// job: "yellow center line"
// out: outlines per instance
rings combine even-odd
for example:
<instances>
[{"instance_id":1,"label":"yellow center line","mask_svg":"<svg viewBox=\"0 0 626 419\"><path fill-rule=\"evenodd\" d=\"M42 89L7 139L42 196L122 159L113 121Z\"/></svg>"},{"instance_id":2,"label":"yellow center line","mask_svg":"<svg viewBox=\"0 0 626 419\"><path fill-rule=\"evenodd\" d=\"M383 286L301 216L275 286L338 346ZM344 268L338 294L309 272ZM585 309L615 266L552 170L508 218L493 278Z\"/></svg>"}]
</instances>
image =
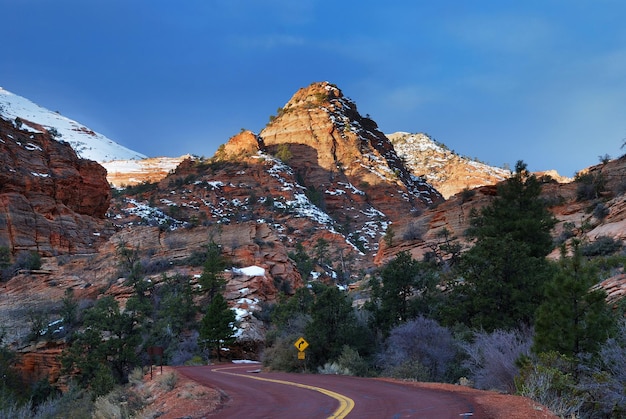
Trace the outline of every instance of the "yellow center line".
<instances>
[{"instance_id":1,"label":"yellow center line","mask_svg":"<svg viewBox=\"0 0 626 419\"><path fill-rule=\"evenodd\" d=\"M221 373L253 379L298 387L316 391L335 399L339 401L339 408L334 411L328 418L331 419L342 419L346 417L355 406L355 402L350 398L341 394L319 387L312 386L295 382L273 379L224 371L223 370L236 368L238 367L225 367L212 370Z\"/></svg>"}]
</instances>

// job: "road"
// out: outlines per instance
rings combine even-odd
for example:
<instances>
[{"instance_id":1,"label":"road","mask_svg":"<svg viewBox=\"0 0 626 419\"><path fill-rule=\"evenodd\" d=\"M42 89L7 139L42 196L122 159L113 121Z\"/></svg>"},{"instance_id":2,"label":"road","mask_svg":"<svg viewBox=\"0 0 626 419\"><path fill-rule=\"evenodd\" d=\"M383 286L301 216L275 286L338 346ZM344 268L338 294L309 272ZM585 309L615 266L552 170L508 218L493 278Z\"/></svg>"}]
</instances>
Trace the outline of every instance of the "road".
<instances>
[{"instance_id":1,"label":"road","mask_svg":"<svg viewBox=\"0 0 626 419\"><path fill-rule=\"evenodd\" d=\"M219 389L225 397L226 401L221 409L213 415L217 418L270 418L274 419L287 418L360 418L429 418L443 419L450 418L459 419L469 412L474 415L465 417L474 419L484 417L479 407L472 404L471 400L460 394L442 390L417 388L397 382L391 382L374 379L335 375L272 373L260 372L257 364L238 364L200 367L178 367L177 372L201 384Z\"/></svg>"}]
</instances>

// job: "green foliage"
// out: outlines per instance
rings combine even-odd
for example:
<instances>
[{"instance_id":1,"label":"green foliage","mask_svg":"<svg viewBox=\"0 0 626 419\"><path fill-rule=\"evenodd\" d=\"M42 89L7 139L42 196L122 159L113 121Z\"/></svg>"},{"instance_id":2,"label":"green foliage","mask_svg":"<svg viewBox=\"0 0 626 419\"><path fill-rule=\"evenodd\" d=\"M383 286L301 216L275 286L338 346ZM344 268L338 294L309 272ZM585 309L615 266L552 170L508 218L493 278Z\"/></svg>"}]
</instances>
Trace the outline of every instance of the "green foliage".
<instances>
[{"instance_id":1,"label":"green foliage","mask_svg":"<svg viewBox=\"0 0 626 419\"><path fill-rule=\"evenodd\" d=\"M157 190L158 188L158 183L153 183L145 181L138 184L119 189L115 188L111 191L114 198L122 196L136 196L140 195Z\"/></svg>"},{"instance_id":2,"label":"green foliage","mask_svg":"<svg viewBox=\"0 0 626 419\"><path fill-rule=\"evenodd\" d=\"M143 272L143 268L140 261L139 244L134 248L128 247L126 241L120 240L116 247L116 252L118 260L119 275L127 278L128 281L132 283L140 278Z\"/></svg>"},{"instance_id":3,"label":"green foliage","mask_svg":"<svg viewBox=\"0 0 626 419\"><path fill-rule=\"evenodd\" d=\"M580 201L600 198L601 194L606 190L606 180L604 176L601 172L594 173L590 172L584 173L577 173L574 180L577 185L577 199Z\"/></svg>"},{"instance_id":4,"label":"green foliage","mask_svg":"<svg viewBox=\"0 0 626 419\"><path fill-rule=\"evenodd\" d=\"M29 334L27 338L28 341L37 341L47 333L48 322L48 318L45 312L39 311L29 310L28 315L30 326L30 330Z\"/></svg>"},{"instance_id":5,"label":"green foliage","mask_svg":"<svg viewBox=\"0 0 626 419\"><path fill-rule=\"evenodd\" d=\"M472 212L469 228L466 233L469 238L475 240L474 246L462 255L456 274L464 280L451 283L451 300L442 314L445 320L451 324L458 322L490 331L497 329L510 329L518 327L520 323L529 325L533 323L535 310L541 301L543 284L551 277L551 268L545 257L552 249L551 229L555 224L555 219L540 198L541 186L536 177L528 172L524 163L520 161L516 166L516 173L507 181L500 185L498 195L491 204L483 208L480 213Z\"/></svg>"},{"instance_id":6,"label":"green foliage","mask_svg":"<svg viewBox=\"0 0 626 419\"><path fill-rule=\"evenodd\" d=\"M461 191L461 203L464 203L470 200L471 200L471 198L475 196L476 191L467 187Z\"/></svg>"},{"instance_id":7,"label":"green foliage","mask_svg":"<svg viewBox=\"0 0 626 419\"><path fill-rule=\"evenodd\" d=\"M538 353L554 351L569 357L577 357L583 354L595 354L605 340L611 336L615 325L610 309L606 303L606 292L601 289L591 289L598 281L597 272L592 265L585 262L577 243L575 241L572 258L565 257L566 249L563 247L558 271L547 285L545 291L545 298L538 309L535 327L534 351Z\"/></svg>"},{"instance_id":8,"label":"green foliage","mask_svg":"<svg viewBox=\"0 0 626 419\"><path fill-rule=\"evenodd\" d=\"M220 347L227 346L234 342L234 332L235 314L228 306L227 302L220 293L216 293L213 297L207 308L206 313L201 321L200 328L200 339L209 350L215 350L219 362L221 359L221 354Z\"/></svg>"},{"instance_id":9,"label":"green foliage","mask_svg":"<svg viewBox=\"0 0 626 419\"><path fill-rule=\"evenodd\" d=\"M302 243L298 242L295 247L295 252L291 252L287 255L296 263L296 266L303 280L305 280L309 277L312 270L313 270L314 264L313 262L307 253Z\"/></svg>"},{"instance_id":10,"label":"green foliage","mask_svg":"<svg viewBox=\"0 0 626 419\"><path fill-rule=\"evenodd\" d=\"M199 283L202 287L202 290L208 294L209 300L211 300L224 289L226 282L223 276L223 272L227 265L227 261L221 252L221 247L212 240L205 246L206 250L206 259L203 266L203 271L199 279Z\"/></svg>"},{"instance_id":11,"label":"green foliage","mask_svg":"<svg viewBox=\"0 0 626 419\"><path fill-rule=\"evenodd\" d=\"M436 243L429 245L430 250L431 251L424 256L424 261L433 264L435 268L437 268L441 274L448 274L452 268L456 266L460 259L462 247L457 238L447 228L443 228L436 233Z\"/></svg>"},{"instance_id":12,"label":"green foliage","mask_svg":"<svg viewBox=\"0 0 626 419\"><path fill-rule=\"evenodd\" d=\"M19 254L16 261L16 269L33 270L37 270L41 268L42 264L41 257L39 253L34 251L24 252Z\"/></svg>"},{"instance_id":13,"label":"green foliage","mask_svg":"<svg viewBox=\"0 0 626 419\"><path fill-rule=\"evenodd\" d=\"M305 331L310 346L307 350L310 354L310 358L313 365L322 365L328 361L338 358L342 352L343 345L349 345L361 353L365 353L369 347L369 334L365 327L358 322L352 307L351 301L345 292L341 291L336 287L325 287L317 296L311 310L311 322L307 324Z\"/></svg>"},{"instance_id":14,"label":"green foliage","mask_svg":"<svg viewBox=\"0 0 626 419\"><path fill-rule=\"evenodd\" d=\"M373 314L372 323L376 328L386 334L394 327L400 324L427 312L434 302L436 279L426 265L413 259L408 251L402 251L392 260L380 270L377 276L373 277L370 282L371 290L371 302L365 306Z\"/></svg>"},{"instance_id":15,"label":"green foliage","mask_svg":"<svg viewBox=\"0 0 626 419\"><path fill-rule=\"evenodd\" d=\"M287 163L293 156L293 155L288 144L284 143L277 145L277 148L275 156L276 157L282 161L283 163Z\"/></svg>"},{"instance_id":16,"label":"green foliage","mask_svg":"<svg viewBox=\"0 0 626 419\"><path fill-rule=\"evenodd\" d=\"M183 363L193 356L189 348L182 348L184 341L181 337L185 331L196 328L195 316L198 310L193 298L193 291L191 285L191 277L177 274L170 277L163 276L163 280L153 291L153 313L150 321L144 326L147 330L145 346L159 346L164 348L164 363L177 365Z\"/></svg>"},{"instance_id":17,"label":"green foliage","mask_svg":"<svg viewBox=\"0 0 626 419\"><path fill-rule=\"evenodd\" d=\"M111 296L106 296L99 299L93 307L85 311L83 329L73 335L73 339L62 355L62 364L66 372L75 372L80 386L91 388L97 394L104 394L109 388L112 382L124 384L127 380L128 374L137 363L137 348L140 342L140 331L136 329L136 319L132 313L121 312L118 302Z\"/></svg>"},{"instance_id":18,"label":"green foliage","mask_svg":"<svg viewBox=\"0 0 626 419\"><path fill-rule=\"evenodd\" d=\"M314 251L315 259L316 263L322 266L329 263L329 245L328 241L321 237L317 239L317 240L314 246Z\"/></svg>"},{"instance_id":19,"label":"green foliage","mask_svg":"<svg viewBox=\"0 0 626 419\"><path fill-rule=\"evenodd\" d=\"M303 315L307 316L311 313L315 299L315 297L311 289L305 287L297 289L292 297L286 298L274 308L272 315L272 324L279 329L284 329L288 327L291 319L299 315Z\"/></svg>"},{"instance_id":20,"label":"green foliage","mask_svg":"<svg viewBox=\"0 0 626 419\"><path fill-rule=\"evenodd\" d=\"M79 306L75 296L72 288L67 288L65 291L64 296L61 302L62 303L61 310L60 314L65 328L71 329L77 324L78 320L78 310Z\"/></svg>"},{"instance_id":21,"label":"green foliage","mask_svg":"<svg viewBox=\"0 0 626 419\"><path fill-rule=\"evenodd\" d=\"M576 373L573 360L555 352L541 353L533 363L530 358L522 359L520 374L516 379L516 385L518 394L532 399L548 407L552 412L560 417L579 417L580 410L585 402L585 395L576 388Z\"/></svg>"},{"instance_id":22,"label":"green foliage","mask_svg":"<svg viewBox=\"0 0 626 419\"><path fill-rule=\"evenodd\" d=\"M321 209L325 209L324 195L322 191L318 190L313 186L308 186L305 191L305 194L308 199L316 206Z\"/></svg>"},{"instance_id":23,"label":"green foliage","mask_svg":"<svg viewBox=\"0 0 626 419\"><path fill-rule=\"evenodd\" d=\"M346 371L348 371L349 375L360 376L367 376L371 375L371 369L367 360L361 356L357 350L348 345L344 345L340 354L336 361L339 366Z\"/></svg>"},{"instance_id":24,"label":"green foliage","mask_svg":"<svg viewBox=\"0 0 626 419\"><path fill-rule=\"evenodd\" d=\"M589 257L602 256L606 256L611 255L619 251L623 248L623 244L622 240L618 239L608 236L598 236L596 240L590 243L586 243L580 246L580 251L583 256Z\"/></svg>"},{"instance_id":25,"label":"green foliage","mask_svg":"<svg viewBox=\"0 0 626 419\"><path fill-rule=\"evenodd\" d=\"M393 240L395 236L395 231L390 225L385 232L383 239L387 247L391 247L393 244Z\"/></svg>"}]
</instances>

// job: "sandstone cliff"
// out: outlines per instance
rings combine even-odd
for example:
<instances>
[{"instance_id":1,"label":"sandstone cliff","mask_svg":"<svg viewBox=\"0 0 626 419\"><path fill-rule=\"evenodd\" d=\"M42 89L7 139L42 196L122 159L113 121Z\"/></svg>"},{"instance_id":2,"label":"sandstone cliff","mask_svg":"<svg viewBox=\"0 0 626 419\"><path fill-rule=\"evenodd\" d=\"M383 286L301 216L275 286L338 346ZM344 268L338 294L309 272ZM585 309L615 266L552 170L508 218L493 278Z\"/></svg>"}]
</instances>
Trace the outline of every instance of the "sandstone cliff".
<instances>
[{"instance_id":1,"label":"sandstone cliff","mask_svg":"<svg viewBox=\"0 0 626 419\"><path fill-rule=\"evenodd\" d=\"M35 133L17 128L13 123L0 118L0 245L9 247L14 254L23 251L36 251L43 255L66 253L95 252L94 245L100 240L100 235L105 227L104 216L108 208L111 195L106 178L106 171L95 162L78 158L69 145L55 140L47 133Z\"/></svg>"},{"instance_id":2,"label":"sandstone cliff","mask_svg":"<svg viewBox=\"0 0 626 419\"><path fill-rule=\"evenodd\" d=\"M508 170L491 166L481 162L461 156L441 144L434 141L425 134L413 134L399 132L387 135L399 156L403 158L407 166L415 175L423 178L435 187L446 199L466 189L471 189L481 186L492 185L507 179L512 173Z\"/></svg>"},{"instance_id":3,"label":"sandstone cliff","mask_svg":"<svg viewBox=\"0 0 626 419\"><path fill-rule=\"evenodd\" d=\"M429 205L443 201L442 197L438 191L422 179L412 175L397 155L389 139L380 131L372 119L360 115L354 102L344 96L338 88L330 83L322 82L300 89L280 111L278 116L260 133L264 146L272 153L277 153L281 147L289 150L291 157L288 162L300 179L302 186L322 193L324 209L335 219L350 226L356 231L362 231L368 221L361 215L376 212L382 221L405 224L408 214L417 213Z\"/></svg>"}]
</instances>

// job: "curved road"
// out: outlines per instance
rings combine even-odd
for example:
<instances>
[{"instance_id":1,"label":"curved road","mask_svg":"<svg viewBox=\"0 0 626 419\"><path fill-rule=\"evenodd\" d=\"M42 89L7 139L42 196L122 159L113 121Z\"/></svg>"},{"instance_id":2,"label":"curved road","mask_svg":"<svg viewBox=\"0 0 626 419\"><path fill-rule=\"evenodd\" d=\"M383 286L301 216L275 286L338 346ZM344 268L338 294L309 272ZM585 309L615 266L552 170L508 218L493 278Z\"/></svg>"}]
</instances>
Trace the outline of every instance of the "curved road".
<instances>
[{"instance_id":1,"label":"curved road","mask_svg":"<svg viewBox=\"0 0 626 419\"><path fill-rule=\"evenodd\" d=\"M213 417L226 418L349 418L453 418L457 419L465 417L474 419L484 417L483 413L464 396L452 392L417 388L397 382L390 382L367 378L333 375L297 374L259 372L257 364L237 364L200 367L178 367L177 372L201 384L219 389L226 398L223 408L214 413ZM471 412L473 416L464 416Z\"/></svg>"}]
</instances>

